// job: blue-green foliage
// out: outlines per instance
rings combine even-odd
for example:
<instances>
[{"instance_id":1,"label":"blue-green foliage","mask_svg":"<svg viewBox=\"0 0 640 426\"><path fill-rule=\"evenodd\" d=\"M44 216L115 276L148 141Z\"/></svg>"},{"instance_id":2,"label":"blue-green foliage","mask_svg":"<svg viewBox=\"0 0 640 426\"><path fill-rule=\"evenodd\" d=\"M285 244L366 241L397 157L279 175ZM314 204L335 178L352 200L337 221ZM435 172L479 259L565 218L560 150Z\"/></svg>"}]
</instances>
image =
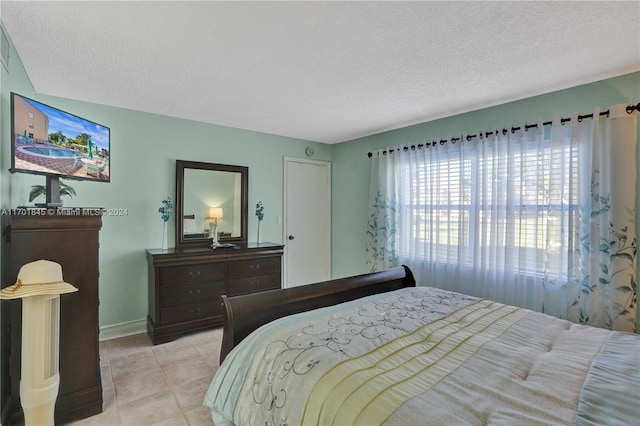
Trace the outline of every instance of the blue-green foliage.
<instances>
[{"instance_id":1,"label":"blue-green foliage","mask_svg":"<svg viewBox=\"0 0 640 426\"><path fill-rule=\"evenodd\" d=\"M172 206L171 199L172 198L168 197L166 199L162 201L163 206L158 209L164 222L168 222L170 220L172 213Z\"/></svg>"},{"instance_id":2,"label":"blue-green foliage","mask_svg":"<svg viewBox=\"0 0 640 426\"><path fill-rule=\"evenodd\" d=\"M261 200L256 205L256 210L255 214L260 222L261 221L264 219L264 208Z\"/></svg>"}]
</instances>

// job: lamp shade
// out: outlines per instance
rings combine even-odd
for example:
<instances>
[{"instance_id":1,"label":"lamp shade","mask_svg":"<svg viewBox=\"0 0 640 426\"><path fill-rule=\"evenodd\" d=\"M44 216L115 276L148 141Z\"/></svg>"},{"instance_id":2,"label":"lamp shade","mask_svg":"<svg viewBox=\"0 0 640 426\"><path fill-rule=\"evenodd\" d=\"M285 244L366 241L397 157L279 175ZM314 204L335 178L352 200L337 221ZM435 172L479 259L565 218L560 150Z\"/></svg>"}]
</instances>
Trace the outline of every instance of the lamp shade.
<instances>
[{"instance_id":1,"label":"lamp shade","mask_svg":"<svg viewBox=\"0 0 640 426\"><path fill-rule=\"evenodd\" d=\"M223 218L223 209L219 207L211 207L209 210L209 218L212 219L219 219Z\"/></svg>"}]
</instances>

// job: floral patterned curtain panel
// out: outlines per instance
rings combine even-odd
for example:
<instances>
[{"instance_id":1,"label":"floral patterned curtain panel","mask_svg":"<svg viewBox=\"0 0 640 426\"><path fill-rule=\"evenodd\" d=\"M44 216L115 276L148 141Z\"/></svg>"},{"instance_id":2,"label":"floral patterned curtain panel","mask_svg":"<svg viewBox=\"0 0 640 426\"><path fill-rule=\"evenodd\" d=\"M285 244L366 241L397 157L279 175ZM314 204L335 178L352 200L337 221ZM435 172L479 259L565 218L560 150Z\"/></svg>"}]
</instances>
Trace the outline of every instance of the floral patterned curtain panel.
<instances>
[{"instance_id":1,"label":"floral patterned curtain panel","mask_svg":"<svg viewBox=\"0 0 640 426\"><path fill-rule=\"evenodd\" d=\"M398 199L400 190L398 177L402 170L401 158L397 156L384 156L381 151L373 154L369 200L370 199L367 237L366 260L368 268L372 271L378 271L399 266L398 249L399 239L398 228L400 221Z\"/></svg>"},{"instance_id":2,"label":"floral patterned curtain panel","mask_svg":"<svg viewBox=\"0 0 640 426\"><path fill-rule=\"evenodd\" d=\"M636 274L637 250L635 214L635 201L638 192L636 178L636 153L638 137L637 111L632 114L626 113L624 104L609 108L609 116L583 124L575 124L571 135L581 142L580 167L581 172L580 203L581 214L580 229L580 282L575 285L569 318L573 321L610 329L628 331L637 331L637 278Z\"/></svg>"},{"instance_id":3,"label":"floral patterned curtain panel","mask_svg":"<svg viewBox=\"0 0 640 426\"><path fill-rule=\"evenodd\" d=\"M637 112L627 113L623 104L609 108L609 114L601 116L599 110L594 111L594 119L579 119L577 113L569 123L557 118L550 127L538 122L536 127L520 125L520 130L487 132L468 141L463 134L457 142L429 144L421 149L394 148L373 152L367 239L367 266L373 271L404 264L411 267L419 283L486 298L547 313L576 322L617 330L636 331L637 294L635 221L637 125Z\"/></svg>"}]
</instances>

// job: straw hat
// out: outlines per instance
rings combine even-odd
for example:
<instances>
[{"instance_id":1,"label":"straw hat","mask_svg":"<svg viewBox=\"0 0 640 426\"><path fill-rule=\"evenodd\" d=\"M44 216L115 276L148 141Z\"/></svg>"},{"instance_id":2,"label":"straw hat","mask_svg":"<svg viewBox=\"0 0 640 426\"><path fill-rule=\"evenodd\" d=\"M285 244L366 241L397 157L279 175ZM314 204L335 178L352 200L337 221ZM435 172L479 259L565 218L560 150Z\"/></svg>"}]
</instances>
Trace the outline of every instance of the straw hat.
<instances>
[{"instance_id":1,"label":"straw hat","mask_svg":"<svg viewBox=\"0 0 640 426\"><path fill-rule=\"evenodd\" d=\"M0 299L13 299L40 295L63 294L78 291L74 286L63 281L62 268L60 264L46 260L39 260L23 265L20 269L18 275L16 284L0 290Z\"/></svg>"}]
</instances>

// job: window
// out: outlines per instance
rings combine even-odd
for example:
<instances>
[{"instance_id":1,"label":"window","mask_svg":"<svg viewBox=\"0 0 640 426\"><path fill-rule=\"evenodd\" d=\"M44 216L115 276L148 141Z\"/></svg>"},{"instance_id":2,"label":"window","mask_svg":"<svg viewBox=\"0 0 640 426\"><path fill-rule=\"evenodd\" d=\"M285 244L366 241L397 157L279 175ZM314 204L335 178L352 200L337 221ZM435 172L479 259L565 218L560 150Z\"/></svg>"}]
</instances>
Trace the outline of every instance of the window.
<instances>
[{"instance_id":1,"label":"window","mask_svg":"<svg viewBox=\"0 0 640 426\"><path fill-rule=\"evenodd\" d=\"M478 133L470 137L461 136L444 141L381 149L371 153L371 171L366 240L367 265L372 272L403 264L411 268L417 283L493 300L608 329L637 331L637 226L634 205L637 201L636 156L638 119L635 106L620 104L585 115L574 113L572 117Z\"/></svg>"},{"instance_id":2,"label":"window","mask_svg":"<svg viewBox=\"0 0 640 426\"><path fill-rule=\"evenodd\" d=\"M473 149L459 151L451 150L448 154L435 156L430 161L420 162L407 161L401 163L400 208L409 218L404 222L408 228L400 233L409 241L400 242L400 257L410 256L434 262L457 263L472 266L478 261L477 256L496 256L492 261L493 267L515 269L529 273L553 273L567 267L568 257L574 251L577 240L577 197L578 167L577 150L571 146L553 147L548 139L541 148L537 143L530 146L516 144L518 149L484 152Z\"/></svg>"}]
</instances>

